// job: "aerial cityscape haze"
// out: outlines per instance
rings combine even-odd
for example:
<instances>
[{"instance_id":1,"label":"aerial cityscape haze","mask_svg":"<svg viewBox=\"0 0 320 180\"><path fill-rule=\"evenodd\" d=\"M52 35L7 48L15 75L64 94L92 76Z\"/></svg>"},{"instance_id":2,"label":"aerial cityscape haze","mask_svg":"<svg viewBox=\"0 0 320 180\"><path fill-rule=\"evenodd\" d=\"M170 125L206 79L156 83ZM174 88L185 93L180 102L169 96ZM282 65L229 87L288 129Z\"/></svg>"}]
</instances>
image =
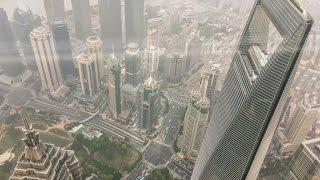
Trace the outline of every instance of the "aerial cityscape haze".
<instances>
[{"instance_id":1,"label":"aerial cityscape haze","mask_svg":"<svg viewBox=\"0 0 320 180\"><path fill-rule=\"evenodd\" d=\"M131 180L320 180L320 13L318 0L1 0L0 5L0 179L20 180L24 179Z\"/></svg>"}]
</instances>

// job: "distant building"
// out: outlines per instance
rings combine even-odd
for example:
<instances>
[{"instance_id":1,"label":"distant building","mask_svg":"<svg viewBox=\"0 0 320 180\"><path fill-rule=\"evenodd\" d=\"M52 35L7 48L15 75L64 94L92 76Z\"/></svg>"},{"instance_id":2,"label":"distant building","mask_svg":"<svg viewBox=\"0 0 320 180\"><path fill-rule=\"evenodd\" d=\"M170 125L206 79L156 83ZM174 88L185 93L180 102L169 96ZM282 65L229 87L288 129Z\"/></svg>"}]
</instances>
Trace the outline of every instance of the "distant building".
<instances>
[{"instance_id":1,"label":"distant building","mask_svg":"<svg viewBox=\"0 0 320 180\"><path fill-rule=\"evenodd\" d=\"M92 28L91 14L89 0L71 0L73 12L74 22L75 26L76 36L80 39L85 40L90 34L91 36Z\"/></svg>"},{"instance_id":2,"label":"distant building","mask_svg":"<svg viewBox=\"0 0 320 180\"><path fill-rule=\"evenodd\" d=\"M160 52L159 48L151 45L150 47L149 45L145 52L145 58L144 71L146 76L149 76L151 73L152 77L158 78L159 68L159 60Z\"/></svg>"},{"instance_id":3,"label":"distant building","mask_svg":"<svg viewBox=\"0 0 320 180\"><path fill-rule=\"evenodd\" d=\"M302 179L309 180L316 180L320 178L320 139L318 138L316 139L311 140L307 141L304 141L299 147L295 154L294 154L292 159L289 165L289 169L288 173L283 176L282 179L287 180L298 180Z\"/></svg>"},{"instance_id":4,"label":"distant building","mask_svg":"<svg viewBox=\"0 0 320 180\"><path fill-rule=\"evenodd\" d=\"M50 27L51 27L51 23L56 20L64 20L65 18L65 11L64 0L43 0L44 5L46 13L49 26Z\"/></svg>"},{"instance_id":5,"label":"distant building","mask_svg":"<svg viewBox=\"0 0 320 180\"><path fill-rule=\"evenodd\" d=\"M179 54L171 54L167 55L164 61L164 66L163 73L166 79L171 82L179 82L185 74L186 66L186 58Z\"/></svg>"},{"instance_id":6,"label":"distant building","mask_svg":"<svg viewBox=\"0 0 320 180\"><path fill-rule=\"evenodd\" d=\"M66 22L62 20L56 20L52 22L52 26L51 27L53 35L55 42L56 51L59 58L62 73L64 78L68 76L76 75L75 74L76 70L75 69L75 64L73 59L70 38L68 30L68 27Z\"/></svg>"},{"instance_id":7,"label":"distant building","mask_svg":"<svg viewBox=\"0 0 320 180\"><path fill-rule=\"evenodd\" d=\"M38 27L31 32L30 35L31 42L36 59L36 61L41 80L42 85L43 89L48 89L51 94L58 90L58 89L62 84L63 86L63 78L60 65L59 58L56 51L53 36L52 34L47 28L43 27Z\"/></svg>"},{"instance_id":8,"label":"distant building","mask_svg":"<svg viewBox=\"0 0 320 180\"><path fill-rule=\"evenodd\" d=\"M193 33L189 39L187 39L185 48L186 54L186 71L187 71L191 70L193 66L197 63L201 61L201 51L202 43L204 43L200 40L199 33L196 29L196 32L193 32Z\"/></svg>"},{"instance_id":9,"label":"distant building","mask_svg":"<svg viewBox=\"0 0 320 180\"><path fill-rule=\"evenodd\" d=\"M161 109L161 106L159 92L159 84L151 77L145 81L144 86L143 92L142 111L142 126L144 130L145 128L147 132L152 132L154 125L157 123Z\"/></svg>"},{"instance_id":10,"label":"distant building","mask_svg":"<svg viewBox=\"0 0 320 180\"><path fill-rule=\"evenodd\" d=\"M159 33L160 35L158 28L156 27L152 27L152 24L151 26L150 24L151 27L148 27L148 35L146 41L146 46L148 47L153 46L157 46L155 47L159 46L159 35L160 37Z\"/></svg>"},{"instance_id":11,"label":"distant building","mask_svg":"<svg viewBox=\"0 0 320 180\"><path fill-rule=\"evenodd\" d=\"M203 137L205 133L209 115L210 100L206 96L207 89L210 77L206 74L202 74L202 79L200 84L200 88L197 88L193 91L191 100L190 100L186 114L184 118L184 124L182 140L181 146L183 151L186 155L191 157L196 158L200 149Z\"/></svg>"},{"instance_id":12,"label":"distant building","mask_svg":"<svg viewBox=\"0 0 320 180\"><path fill-rule=\"evenodd\" d=\"M145 16L144 7L144 0L125 0L125 20L126 34L127 42L136 42L142 47L143 45L145 33L145 19L144 14Z\"/></svg>"},{"instance_id":13,"label":"distant building","mask_svg":"<svg viewBox=\"0 0 320 180\"><path fill-rule=\"evenodd\" d=\"M109 53L113 51L114 50L115 52L119 52L123 51L122 36L122 27L121 6L121 1L119 0L98 0L99 8L100 24L101 32L101 36L103 44L104 51Z\"/></svg>"},{"instance_id":14,"label":"distant building","mask_svg":"<svg viewBox=\"0 0 320 180\"><path fill-rule=\"evenodd\" d=\"M298 147L306 138L308 134L311 130L317 119L318 112L320 108L320 104L316 104L308 97L307 97L299 103L290 123L287 127L288 128L281 128L277 131L276 138L277 144L276 142L277 148L282 154L294 153L295 151Z\"/></svg>"},{"instance_id":15,"label":"distant building","mask_svg":"<svg viewBox=\"0 0 320 180\"><path fill-rule=\"evenodd\" d=\"M54 146L56 145L43 143L40 139L39 133L32 129L24 116L23 119L25 127L23 130L26 137L23 139L24 145L25 143L24 151L19 159L18 158L17 164L9 180L34 179L57 179L66 180L68 179L81 180L81 169L79 161L72 150L67 150L63 148L58 147Z\"/></svg>"},{"instance_id":16,"label":"distant building","mask_svg":"<svg viewBox=\"0 0 320 180\"><path fill-rule=\"evenodd\" d=\"M126 84L130 84L134 87L138 86L141 82L141 75L142 67L141 69L142 63L141 64L142 55L140 51L139 47L140 46L136 43L131 42L133 43L128 43L125 56L125 69L126 67L125 82Z\"/></svg>"},{"instance_id":17,"label":"distant building","mask_svg":"<svg viewBox=\"0 0 320 180\"><path fill-rule=\"evenodd\" d=\"M98 69L97 61L95 60L95 56L91 55L86 55L82 54L77 57L78 68L81 86L83 94L93 97L99 93L100 83Z\"/></svg>"},{"instance_id":18,"label":"distant building","mask_svg":"<svg viewBox=\"0 0 320 180\"><path fill-rule=\"evenodd\" d=\"M100 38L101 37L95 36L89 36L87 39L86 46L87 50L87 54L91 54L94 57L98 67L98 72L100 81L104 79L106 74L105 71L104 57L103 53L102 42Z\"/></svg>"},{"instance_id":19,"label":"distant building","mask_svg":"<svg viewBox=\"0 0 320 180\"><path fill-rule=\"evenodd\" d=\"M113 55L112 60L113 62L110 67L108 77L109 99L110 109L113 114L114 117L118 118L122 111L122 103L121 84L121 67L114 56Z\"/></svg>"},{"instance_id":20,"label":"distant building","mask_svg":"<svg viewBox=\"0 0 320 180\"><path fill-rule=\"evenodd\" d=\"M24 78L23 77L23 72L24 74L26 68L25 67L22 63L22 58L21 58L17 47L17 43L14 37L8 18L7 14L3 8L0 8L0 55L1 53L0 61L0 65L2 73L7 77L3 77L0 80L2 82L8 82L4 84L8 84L10 86L15 83L18 82L22 82ZM7 78L8 80L9 81L4 80Z\"/></svg>"},{"instance_id":21,"label":"distant building","mask_svg":"<svg viewBox=\"0 0 320 180\"><path fill-rule=\"evenodd\" d=\"M30 9L23 9L17 8L14 10L14 14L13 16L14 22L12 23L15 34L18 41L20 41L22 50L23 50L23 55L22 55L25 59L25 63L28 67L29 69L36 70L36 62L35 57L33 52L29 35L32 30L37 26L41 26L41 20L39 16L35 16Z\"/></svg>"}]
</instances>

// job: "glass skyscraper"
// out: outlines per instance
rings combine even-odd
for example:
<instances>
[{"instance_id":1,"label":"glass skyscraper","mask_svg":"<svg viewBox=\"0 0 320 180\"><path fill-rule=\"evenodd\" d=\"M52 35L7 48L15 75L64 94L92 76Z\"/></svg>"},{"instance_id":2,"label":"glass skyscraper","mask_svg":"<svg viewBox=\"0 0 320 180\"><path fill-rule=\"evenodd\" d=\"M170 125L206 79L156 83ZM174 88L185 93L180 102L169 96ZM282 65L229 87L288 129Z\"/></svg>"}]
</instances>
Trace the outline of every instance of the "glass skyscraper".
<instances>
[{"instance_id":1,"label":"glass skyscraper","mask_svg":"<svg viewBox=\"0 0 320 180\"><path fill-rule=\"evenodd\" d=\"M130 0L126 0L125 3L125 16L126 34L127 42L138 42L140 46L142 46L144 38L145 23L144 12L144 0L134 0L136 1Z\"/></svg>"},{"instance_id":2,"label":"glass skyscraper","mask_svg":"<svg viewBox=\"0 0 320 180\"><path fill-rule=\"evenodd\" d=\"M101 37L102 39L104 52L106 52L110 53L114 51L119 52L123 50L122 37L122 28L121 7L121 2L118 0L100 0L98 1L99 5L100 26L101 28Z\"/></svg>"},{"instance_id":3,"label":"glass skyscraper","mask_svg":"<svg viewBox=\"0 0 320 180\"><path fill-rule=\"evenodd\" d=\"M256 0L243 34L241 38L225 80L218 102L215 107L200 150L193 173L192 179L215 180L224 180L255 179L262 163L278 121L278 108L284 104L284 96L287 88L288 88L298 66L304 44L312 26L313 20L298 4L295 0ZM282 38L282 42L272 54L267 54L267 49L269 33L271 23L275 26Z\"/></svg>"},{"instance_id":4,"label":"glass skyscraper","mask_svg":"<svg viewBox=\"0 0 320 180\"><path fill-rule=\"evenodd\" d=\"M75 69L74 62L72 54L71 43L67 24L65 21L61 20L57 20L52 22L52 31L55 43L56 50L59 57L59 59L61 66L61 70L64 78L68 77L66 76L74 75L76 71Z\"/></svg>"}]
</instances>

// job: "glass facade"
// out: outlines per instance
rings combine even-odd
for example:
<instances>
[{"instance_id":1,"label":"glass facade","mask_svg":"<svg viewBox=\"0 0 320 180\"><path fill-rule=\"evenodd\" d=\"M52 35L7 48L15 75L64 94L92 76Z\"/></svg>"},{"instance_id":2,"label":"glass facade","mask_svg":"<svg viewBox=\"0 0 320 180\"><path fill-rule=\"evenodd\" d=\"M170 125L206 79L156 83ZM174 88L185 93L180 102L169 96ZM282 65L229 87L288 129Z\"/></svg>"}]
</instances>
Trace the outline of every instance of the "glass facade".
<instances>
[{"instance_id":1,"label":"glass facade","mask_svg":"<svg viewBox=\"0 0 320 180\"><path fill-rule=\"evenodd\" d=\"M264 152L266 144L270 144L270 140L267 140L268 132L273 125L273 118L277 115L276 108L282 106L281 98L285 96L286 87L289 87L292 76L295 72L300 59L303 47L312 25L313 21L311 17L289 0L257 0L252 11L240 41L223 86L222 93L214 110L214 115L210 121L193 173L192 179L240 179L251 178L258 175L257 169L260 169L263 160L266 152ZM262 52L266 52L268 40L269 28L271 22L273 23L283 38L282 42L273 54L268 55L268 61L264 68L259 72L248 55L249 48L253 46L258 46Z\"/></svg>"}]
</instances>

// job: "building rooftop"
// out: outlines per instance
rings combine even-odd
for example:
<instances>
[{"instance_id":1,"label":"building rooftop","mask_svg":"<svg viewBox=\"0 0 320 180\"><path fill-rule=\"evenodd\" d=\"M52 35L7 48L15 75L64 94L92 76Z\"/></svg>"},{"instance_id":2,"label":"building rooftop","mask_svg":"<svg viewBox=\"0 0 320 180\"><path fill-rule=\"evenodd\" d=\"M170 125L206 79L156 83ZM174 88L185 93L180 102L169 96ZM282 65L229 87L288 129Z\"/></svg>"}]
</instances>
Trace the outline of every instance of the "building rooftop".
<instances>
[{"instance_id":1,"label":"building rooftop","mask_svg":"<svg viewBox=\"0 0 320 180\"><path fill-rule=\"evenodd\" d=\"M124 85L123 88L125 91L133 93L138 92L139 88L139 86L137 86L135 87L131 84L128 83Z\"/></svg>"},{"instance_id":2,"label":"building rooftop","mask_svg":"<svg viewBox=\"0 0 320 180\"><path fill-rule=\"evenodd\" d=\"M102 46L102 42L99 36L89 36L87 39L87 40L86 44L87 48L97 48Z\"/></svg>"},{"instance_id":3,"label":"building rooftop","mask_svg":"<svg viewBox=\"0 0 320 180\"><path fill-rule=\"evenodd\" d=\"M146 88L155 89L157 86L157 82L154 78L150 77L145 81L144 86Z\"/></svg>"},{"instance_id":4,"label":"building rooftop","mask_svg":"<svg viewBox=\"0 0 320 180\"><path fill-rule=\"evenodd\" d=\"M303 142L302 144L306 149L306 150L310 152L310 153L314 158L314 159L318 161L319 164L320 162L320 138L315 138L317 139L313 139L308 141Z\"/></svg>"},{"instance_id":5,"label":"building rooftop","mask_svg":"<svg viewBox=\"0 0 320 180\"><path fill-rule=\"evenodd\" d=\"M44 27L45 26L41 26L36 28L32 31L31 30L30 36L31 38L40 39L47 39L50 35L51 37L51 33L48 28Z\"/></svg>"}]
</instances>

